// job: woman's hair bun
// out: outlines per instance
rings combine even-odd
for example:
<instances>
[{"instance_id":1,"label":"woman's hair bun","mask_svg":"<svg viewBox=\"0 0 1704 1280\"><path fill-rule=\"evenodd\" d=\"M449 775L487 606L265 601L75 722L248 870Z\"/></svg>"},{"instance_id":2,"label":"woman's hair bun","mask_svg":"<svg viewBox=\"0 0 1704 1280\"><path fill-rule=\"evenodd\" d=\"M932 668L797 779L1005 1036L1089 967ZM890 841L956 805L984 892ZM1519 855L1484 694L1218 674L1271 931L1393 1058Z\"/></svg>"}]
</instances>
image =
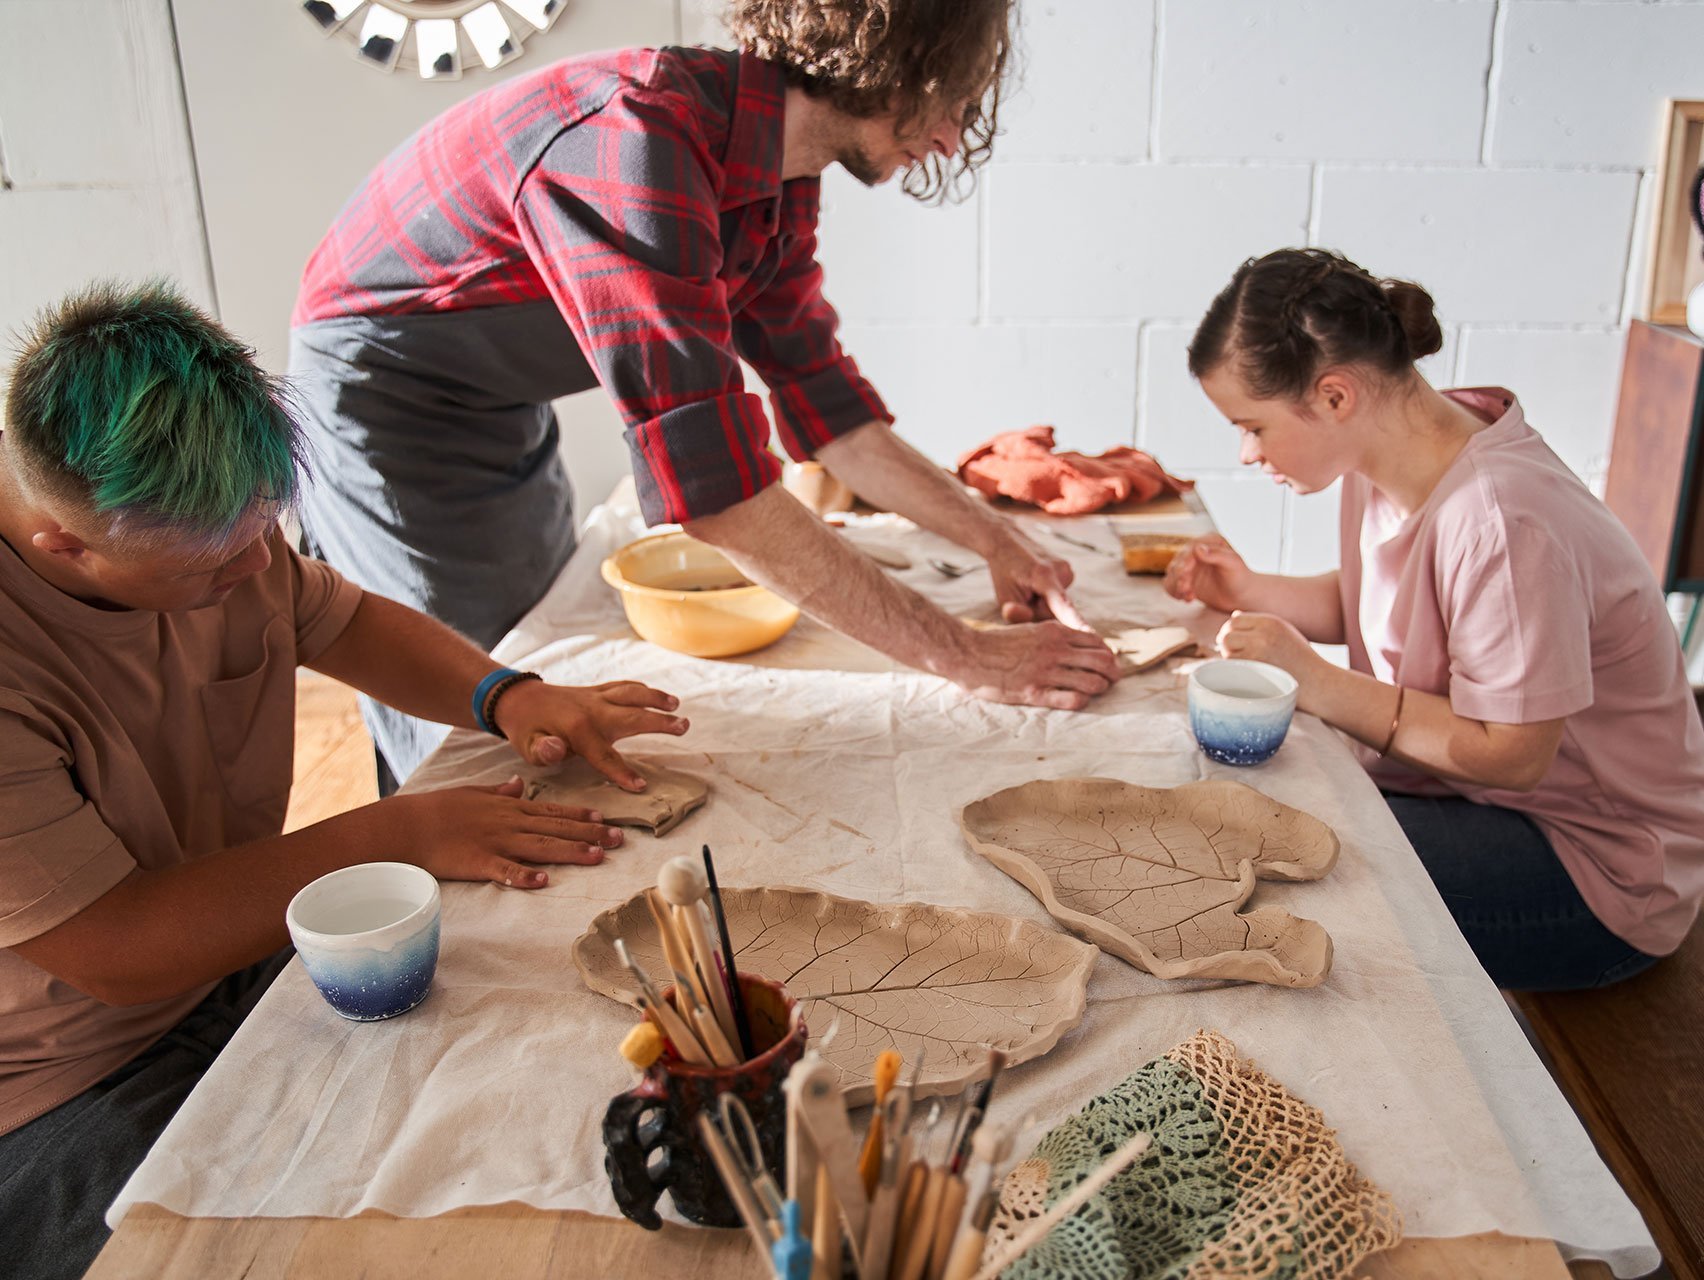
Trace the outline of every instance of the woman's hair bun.
<instances>
[{"instance_id":1,"label":"woman's hair bun","mask_svg":"<svg viewBox=\"0 0 1704 1280\"><path fill-rule=\"evenodd\" d=\"M1409 359L1418 360L1441 350L1443 337L1435 312L1433 298L1424 288L1412 282L1400 280L1384 280L1379 283L1398 320L1407 343Z\"/></svg>"}]
</instances>

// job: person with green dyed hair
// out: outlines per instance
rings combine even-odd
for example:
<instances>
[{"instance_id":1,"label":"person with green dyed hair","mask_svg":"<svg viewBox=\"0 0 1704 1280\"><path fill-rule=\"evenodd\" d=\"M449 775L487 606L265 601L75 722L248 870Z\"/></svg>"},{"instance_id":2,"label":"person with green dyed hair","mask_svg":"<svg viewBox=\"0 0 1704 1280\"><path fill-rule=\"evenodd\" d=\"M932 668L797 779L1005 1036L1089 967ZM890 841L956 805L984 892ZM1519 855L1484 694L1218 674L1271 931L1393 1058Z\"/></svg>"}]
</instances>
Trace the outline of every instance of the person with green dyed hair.
<instances>
[{"instance_id":1,"label":"person with green dyed hair","mask_svg":"<svg viewBox=\"0 0 1704 1280\"><path fill-rule=\"evenodd\" d=\"M6 1275L81 1276L106 1236L100 1215L287 956L286 905L297 890L324 873L360 861L409 861L441 877L537 889L550 879L540 864L595 864L622 836L593 812L524 800L520 780L393 798L281 835L292 775L296 667L308 665L412 715L504 736L531 765L552 765L575 753L630 791L644 786L611 744L634 733L684 733L674 697L631 681L568 689L504 667L441 623L359 587L289 546L277 523L299 492L305 451L283 387L258 369L250 350L165 285L93 287L46 311L25 336L11 373L0 440L0 900L0 1220L7 1223Z\"/></svg>"}]
</instances>

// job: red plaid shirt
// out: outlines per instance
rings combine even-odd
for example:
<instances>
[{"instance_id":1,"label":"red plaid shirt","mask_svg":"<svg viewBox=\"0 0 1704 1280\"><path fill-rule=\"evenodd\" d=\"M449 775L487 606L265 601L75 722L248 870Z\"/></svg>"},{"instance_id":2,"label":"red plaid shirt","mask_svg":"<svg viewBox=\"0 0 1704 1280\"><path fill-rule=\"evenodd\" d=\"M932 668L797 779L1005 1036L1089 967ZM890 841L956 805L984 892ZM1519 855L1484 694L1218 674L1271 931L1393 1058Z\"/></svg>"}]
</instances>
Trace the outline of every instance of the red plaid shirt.
<instances>
[{"instance_id":1,"label":"red plaid shirt","mask_svg":"<svg viewBox=\"0 0 1704 1280\"><path fill-rule=\"evenodd\" d=\"M821 294L822 272L815 260L819 189L817 179L781 180L784 83L778 69L753 57L719 50L667 48L602 53L567 60L500 84L448 110L390 155L354 194L308 263L292 322L296 326L343 317L457 312L551 299L624 417L644 514L653 523L710 515L757 493L780 475L760 397L745 391L738 357L747 359L768 383L783 446L798 459L859 424L892 417L836 340L837 315Z\"/></svg>"}]
</instances>

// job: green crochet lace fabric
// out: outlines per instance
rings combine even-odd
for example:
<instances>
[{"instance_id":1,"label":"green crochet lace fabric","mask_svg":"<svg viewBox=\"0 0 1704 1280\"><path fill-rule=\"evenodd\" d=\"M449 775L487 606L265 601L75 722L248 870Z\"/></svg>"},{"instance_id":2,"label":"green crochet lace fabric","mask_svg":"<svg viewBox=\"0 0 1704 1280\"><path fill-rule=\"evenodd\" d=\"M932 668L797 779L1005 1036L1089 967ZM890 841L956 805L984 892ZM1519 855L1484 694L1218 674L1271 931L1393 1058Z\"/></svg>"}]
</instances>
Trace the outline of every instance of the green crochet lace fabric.
<instances>
[{"instance_id":1,"label":"green crochet lace fabric","mask_svg":"<svg viewBox=\"0 0 1704 1280\"><path fill-rule=\"evenodd\" d=\"M1305 1280L1346 1275L1361 1258L1400 1240L1400 1222L1388 1198L1350 1166L1320 1113L1298 1100L1251 1063L1238 1058L1226 1038L1204 1031L1146 1065L1049 1133L1007 1179L989 1250L1011 1238L1084 1179L1105 1157L1138 1132L1153 1135L1149 1152L1002 1274L1009 1280L1207 1280L1211 1277Z\"/></svg>"}]
</instances>

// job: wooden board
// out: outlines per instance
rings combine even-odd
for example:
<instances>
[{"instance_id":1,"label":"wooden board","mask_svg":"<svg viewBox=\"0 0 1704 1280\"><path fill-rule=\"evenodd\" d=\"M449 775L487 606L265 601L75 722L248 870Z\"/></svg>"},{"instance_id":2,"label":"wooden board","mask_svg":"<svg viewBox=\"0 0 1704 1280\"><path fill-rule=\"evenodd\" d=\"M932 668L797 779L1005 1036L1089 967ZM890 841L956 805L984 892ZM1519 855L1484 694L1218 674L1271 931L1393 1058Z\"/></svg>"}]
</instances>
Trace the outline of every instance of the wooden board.
<instances>
[{"instance_id":1,"label":"wooden board","mask_svg":"<svg viewBox=\"0 0 1704 1280\"><path fill-rule=\"evenodd\" d=\"M1547 1063L1613 1173L1642 1214L1676 1280L1704 1280L1704 1112L1698 1105L1700 1080L1704 1080L1704 929L1695 929L1677 953L1647 971L1612 987L1591 991L1518 994L1513 998L1551 1061Z\"/></svg>"},{"instance_id":2,"label":"wooden board","mask_svg":"<svg viewBox=\"0 0 1704 1280\"><path fill-rule=\"evenodd\" d=\"M649 1280L679 1276L699 1280L750 1280L767 1274L743 1231L696 1229L669 1223L654 1234L623 1220L511 1204L467 1209L431 1219L400 1219L374 1212L350 1219L187 1219L150 1205L133 1208L84 1280L329 1280L357 1276L367 1280L463 1280L472 1275L517 1280ZM1570 1272L1553 1243L1490 1234L1448 1239L1412 1239L1363 1263L1357 1273L1369 1280L1569 1280ZM1599 1263L1576 1264L1575 1280L1608 1276Z\"/></svg>"}]
</instances>

